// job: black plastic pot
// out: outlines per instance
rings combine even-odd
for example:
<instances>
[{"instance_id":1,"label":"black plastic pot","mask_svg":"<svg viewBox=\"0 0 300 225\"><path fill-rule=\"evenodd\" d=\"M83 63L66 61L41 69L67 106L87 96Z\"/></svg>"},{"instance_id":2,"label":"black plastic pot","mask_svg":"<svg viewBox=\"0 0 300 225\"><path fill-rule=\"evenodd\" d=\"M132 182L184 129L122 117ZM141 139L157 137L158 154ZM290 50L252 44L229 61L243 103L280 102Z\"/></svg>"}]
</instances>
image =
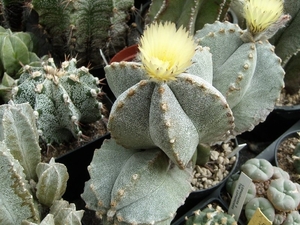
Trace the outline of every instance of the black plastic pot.
<instances>
[{"instance_id":1,"label":"black plastic pot","mask_svg":"<svg viewBox=\"0 0 300 225\"><path fill-rule=\"evenodd\" d=\"M276 106L274 110L273 109L274 114L276 114L282 118L286 120L299 120L300 118L300 105L295 105L293 106Z\"/></svg>"},{"instance_id":2,"label":"black plastic pot","mask_svg":"<svg viewBox=\"0 0 300 225\"><path fill-rule=\"evenodd\" d=\"M299 120L295 123L284 132L275 140L266 148L258 155L257 154L256 158L263 158L267 160L273 164L274 165L275 165L275 161L276 149L277 143L284 137L288 134L297 131L295 130L300 130L300 120Z\"/></svg>"},{"instance_id":3,"label":"black plastic pot","mask_svg":"<svg viewBox=\"0 0 300 225\"><path fill-rule=\"evenodd\" d=\"M228 175L221 181L217 184L209 188L201 190L194 191L190 194L188 198L192 199L196 199L197 200L201 199L206 196L207 196L212 193L216 190L223 186L226 182L227 180L234 172L235 171L238 164L239 154L236 155L236 160Z\"/></svg>"},{"instance_id":4,"label":"black plastic pot","mask_svg":"<svg viewBox=\"0 0 300 225\"><path fill-rule=\"evenodd\" d=\"M195 205L192 206L187 203L185 205L190 208L189 209L187 212L182 215L178 216L175 217L171 224L172 225L184 225L185 223L185 218L190 216L194 213L193 212L199 209L203 209L209 204L210 204L214 203L219 205L225 212L228 210L229 206L221 197L220 194L223 187L223 185L217 189L209 195L208 196L204 198ZM245 225L245 223L243 221L239 220L238 223L240 225Z\"/></svg>"},{"instance_id":5,"label":"black plastic pot","mask_svg":"<svg viewBox=\"0 0 300 225\"><path fill-rule=\"evenodd\" d=\"M186 214L191 208L198 204L205 202L205 198L208 202L211 199L215 199L217 195L218 197L220 193L220 192L225 185L226 182L229 177L234 173L235 173L238 165L239 157L239 153L237 153L236 156L237 159L230 172L222 181L215 185L209 188L197 191L195 191L191 193L190 194L185 201L185 204L178 208L176 215L173 221L175 221L179 218Z\"/></svg>"},{"instance_id":6,"label":"black plastic pot","mask_svg":"<svg viewBox=\"0 0 300 225\"><path fill-rule=\"evenodd\" d=\"M84 189L84 185L86 181L90 179L87 168L91 161L94 153L94 149L100 148L104 140L110 138L110 133L103 136L79 148L69 152L62 156L58 157L55 161L64 164L67 168L69 175L69 179L67 183L67 188L65 193L62 198L70 202L74 202L75 200L80 199L80 194L82 194Z\"/></svg>"},{"instance_id":7,"label":"black plastic pot","mask_svg":"<svg viewBox=\"0 0 300 225\"><path fill-rule=\"evenodd\" d=\"M300 118L300 111L298 112L298 116L299 118L296 117L297 112L295 111L287 111L287 109L283 109L276 108L268 115L265 121L257 125L252 131L246 132L245 132L239 136L246 141L253 142L251 141L258 142L267 142L271 143L281 136L284 132L296 123Z\"/></svg>"},{"instance_id":8,"label":"black plastic pot","mask_svg":"<svg viewBox=\"0 0 300 225\"><path fill-rule=\"evenodd\" d=\"M92 160L93 155L95 149L100 148L104 140L110 138L110 134L108 133L100 137L95 140L88 143L59 157L55 159L56 162L63 163L67 168L69 175L69 179L67 184L67 188L63 198L71 202L75 201L76 199L80 199L80 194L83 193L84 183L89 179L89 175L87 169L88 166ZM105 94L101 97L101 101L105 106L105 107L109 114L113 103L109 97Z\"/></svg>"},{"instance_id":9,"label":"black plastic pot","mask_svg":"<svg viewBox=\"0 0 300 225\"><path fill-rule=\"evenodd\" d=\"M296 129L294 130L293 130L281 136L276 143L274 153L275 160L275 164L277 167L281 167L280 166L278 162L278 157L277 153L280 146L282 142L289 138L294 137L300 138L299 137L298 131L299 133L300 131L300 129Z\"/></svg>"}]
</instances>

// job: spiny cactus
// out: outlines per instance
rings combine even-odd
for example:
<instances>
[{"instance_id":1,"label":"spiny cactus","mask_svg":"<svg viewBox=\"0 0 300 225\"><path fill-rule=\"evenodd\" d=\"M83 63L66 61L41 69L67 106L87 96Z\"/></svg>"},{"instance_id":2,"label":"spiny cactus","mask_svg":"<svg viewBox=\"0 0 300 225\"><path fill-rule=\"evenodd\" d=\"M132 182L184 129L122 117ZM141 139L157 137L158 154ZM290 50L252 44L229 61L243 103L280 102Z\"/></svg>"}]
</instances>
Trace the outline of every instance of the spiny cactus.
<instances>
[{"instance_id":1,"label":"spiny cactus","mask_svg":"<svg viewBox=\"0 0 300 225\"><path fill-rule=\"evenodd\" d=\"M48 144L55 142L59 143L66 141L72 137L79 138L83 135L80 128L80 123L90 123L101 119L101 111L102 103L96 99L101 90L98 86L100 80L90 74L88 68L84 67L76 68L77 60L74 58L64 61L59 69L55 66L53 58L49 58L23 67L22 73L20 77L17 81L17 86L12 89L13 94L12 98L17 103L29 102L35 112L37 119L37 126L41 136Z\"/></svg>"},{"instance_id":2,"label":"spiny cactus","mask_svg":"<svg viewBox=\"0 0 300 225\"><path fill-rule=\"evenodd\" d=\"M24 31L26 26L27 16L25 12L24 13L24 8L26 4L27 0L2 0L0 1L0 5L1 21L1 25L12 30L13 31Z\"/></svg>"},{"instance_id":3,"label":"spiny cactus","mask_svg":"<svg viewBox=\"0 0 300 225\"><path fill-rule=\"evenodd\" d=\"M216 208L214 208L210 203L207 207L202 210L198 210L193 213L193 215L189 216L186 220L185 224L188 225L201 225L205 224L216 225L220 224L229 225L237 225L237 221L234 218L234 217L224 212L224 211L220 206L216 206Z\"/></svg>"},{"instance_id":4,"label":"spiny cactus","mask_svg":"<svg viewBox=\"0 0 300 225\"><path fill-rule=\"evenodd\" d=\"M83 211L76 211L74 204L70 204L61 198L65 191L68 175L66 167L62 164L56 163L52 158L49 164L41 162L41 152L38 144L39 142L38 132L35 125L35 116L31 107L28 103L20 104L16 104L12 103L0 106L0 125L1 129L0 138L0 167L2 168L0 172L1 181L0 186L1 194L0 198L1 202L0 211L0 223L9 225L18 224L39 224L42 219L42 212L50 208L50 212L46 219L40 223L46 225L79 224L83 215Z\"/></svg>"},{"instance_id":5,"label":"spiny cactus","mask_svg":"<svg viewBox=\"0 0 300 225\"><path fill-rule=\"evenodd\" d=\"M71 57L76 57L80 59L79 64L86 66L91 63L93 67L101 66L103 62L99 51L101 48L108 58L126 46L128 27L126 23L128 19L128 11L134 5L134 0L108 0L104 1L92 0L81 0L77 1L69 0L52 0L50 1L32 0L28 10L35 10L39 16L39 27L46 33L52 48L50 50L53 57L62 60L65 55L71 55ZM42 31L36 31L35 34Z\"/></svg>"},{"instance_id":6,"label":"spiny cactus","mask_svg":"<svg viewBox=\"0 0 300 225\"><path fill-rule=\"evenodd\" d=\"M297 210L300 203L300 187L298 183L293 183L290 179L289 174L278 167L274 167L271 163L264 159L258 159L254 158L245 162L241 167L241 171L251 178L252 182L248 191L246 199L244 203L245 209L245 214L249 222L258 206L266 217L276 225L287 224L286 218L300 218L299 212ZM234 177L230 178L226 185L228 192L232 194L237 183L238 175ZM292 211L294 215L288 216ZM297 215L293 212L296 211Z\"/></svg>"},{"instance_id":7,"label":"spiny cactus","mask_svg":"<svg viewBox=\"0 0 300 225\"><path fill-rule=\"evenodd\" d=\"M204 1L198 0L189 0L185 1L177 0L168 1L164 0L152 0L146 19L147 23L159 21L170 21L175 23L177 27L183 26L188 29L190 34L194 34L194 32L203 28L204 24L208 23L212 23L217 20L222 21L225 19L231 0Z\"/></svg>"}]
</instances>

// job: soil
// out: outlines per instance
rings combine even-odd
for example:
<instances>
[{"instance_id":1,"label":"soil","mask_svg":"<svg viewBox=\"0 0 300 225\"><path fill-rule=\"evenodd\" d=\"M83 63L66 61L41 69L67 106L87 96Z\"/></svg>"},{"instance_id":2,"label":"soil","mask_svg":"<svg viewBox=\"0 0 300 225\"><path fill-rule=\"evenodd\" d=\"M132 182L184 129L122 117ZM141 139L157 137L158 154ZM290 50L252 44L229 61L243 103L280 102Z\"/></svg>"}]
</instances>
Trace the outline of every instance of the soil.
<instances>
[{"instance_id":1,"label":"soil","mask_svg":"<svg viewBox=\"0 0 300 225\"><path fill-rule=\"evenodd\" d=\"M280 97L276 103L276 106L286 106L299 105L300 103L300 88L298 92L298 93L291 95L287 93L285 89L282 89L282 91L280 95Z\"/></svg>"},{"instance_id":2,"label":"soil","mask_svg":"<svg viewBox=\"0 0 300 225\"><path fill-rule=\"evenodd\" d=\"M297 173L293 165L293 161L292 157L294 150L296 146L300 141L300 136L299 134L295 137L289 137L284 140L279 146L277 154L278 167L279 167L284 170L290 175L290 179L294 182L296 183L300 183L300 174Z\"/></svg>"},{"instance_id":3,"label":"soil","mask_svg":"<svg viewBox=\"0 0 300 225\"><path fill-rule=\"evenodd\" d=\"M231 140L230 142L219 145L212 146L212 150L211 151L209 160L204 166L200 166L196 165L193 173L194 177L192 181L192 185L196 191L203 189L211 188L219 183L225 178L226 178L232 169L236 161L236 156L234 156L229 159L226 156L232 152L235 147L235 143Z\"/></svg>"},{"instance_id":4,"label":"soil","mask_svg":"<svg viewBox=\"0 0 300 225\"><path fill-rule=\"evenodd\" d=\"M60 144L55 144L49 145L47 146L44 142L40 141L40 145L42 149L42 161L45 162L49 162L52 157L56 158L67 153L68 152L78 148L83 145L96 139L106 134L107 132L106 121L108 120L105 118L90 124L86 125L82 125L81 129L82 129L83 133L82 138L79 140L74 138L68 142Z\"/></svg>"}]
</instances>

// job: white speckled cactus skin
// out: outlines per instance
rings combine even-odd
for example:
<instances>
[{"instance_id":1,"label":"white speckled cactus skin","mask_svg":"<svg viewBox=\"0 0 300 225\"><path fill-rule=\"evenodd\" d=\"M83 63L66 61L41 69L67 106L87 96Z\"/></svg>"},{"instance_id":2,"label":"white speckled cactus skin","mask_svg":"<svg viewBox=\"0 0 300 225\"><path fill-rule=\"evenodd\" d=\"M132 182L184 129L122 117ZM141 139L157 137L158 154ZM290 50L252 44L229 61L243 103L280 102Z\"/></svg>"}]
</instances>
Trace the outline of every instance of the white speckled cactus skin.
<instances>
[{"instance_id":1,"label":"white speckled cactus skin","mask_svg":"<svg viewBox=\"0 0 300 225\"><path fill-rule=\"evenodd\" d=\"M163 150L169 157L172 161L182 168L188 163L194 153L199 142L210 144L217 141L225 139L227 131L233 128L233 119L231 111L223 95L215 88L211 85L212 75L212 64L211 55L207 48L199 47L196 51L195 55L193 59L194 63L186 72L179 75L175 81L157 82L148 78L148 76L142 68L140 63L128 62L114 63L105 67L106 75L108 83L111 89L117 97L117 99L112 108L108 125L110 131L113 138L120 144L128 148L149 148L157 146Z\"/></svg>"},{"instance_id":2,"label":"white speckled cactus skin","mask_svg":"<svg viewBox=\"0 0 300 225\"><path fill-rule=\"evenodd\" d=\"M225 97L233 113L235 122L235 128L232 134L237 135L246 131L251 130L260 122L263 122L267 116L273 109L274 105L280 94L280 92L284 85L283 79L284 75L284 71L281 66L281 60L274 52L274 47L266 40L254 42L247 40L247 37L243 37L244 32L236 25L227 22L223 23L217 21L213 24L206 24L203 29L199 31L195 34L195 38L198 40L200 45L209 47L212 54L213 62L213 78L212 85L220 91Z\"/></svg>"},{"instance_id":3,"label":"white speckled cactus skin","mask_svg":"<svg viewBox=\"0 0 300 225\"><path fill-rule=\"evenodd\" d=\"M196 33L195 38L202 45L210 48L198 47L193 58L193 65L186 72L179 75L175 81L157 82L150 79L139 63L132 63L124 62L111 64L105 68L108 83L117 98L112 110L108 126L113 137L120 144L128 148L147 148L158 146L176 163L183 168L190 159L198 143L212 144L214 142L223 140L229 130L233 136L252 129L256 124L263 121L272 110L281 90L284 85L283 80L284 72L280 64L280 59L275 55L273 46L266 41L252 42L249 37L242 36L244 32L236 24L216 22L213 24L208 24L201 30Z\"/></svg>"},{"instance_id":4,"label":"white speckled cactus skin","mask_svg":"<svg viewBox=\"0 0 300 225\"><path fill-rule=\"evenodd\" d=\"M170 224L179 205L183 204L185 199L192 190L191 182L192 172L191 163L183 170L171 163L169 158L158 148L154 148L150 150L141 150L127 149L117 144L114 139L109 139L104 141L100 149L96 149L91 163L88 168L91 179L85 183L84 193L81 196L86 203L86 207L92 210L96 211L96 215L102 218L104 224Z\"/></svg>"},{"instance_id":5,"label":"white speckled cactus skin","mask_svg":"<svg viewBox=\"0 0 300 225\"><path fill-rule=\"evenodd\" d=\"M10 225L21 224L27 225L44 224L50 225L59 224L75 224L80 225L84 210L77 211L73 203L70 204L62 199L63 194L64 194L69 176L65 165L58 163L52 158L49 163L41 162L41 150L39 144L39 138L33 110L29 103L15 104L12 101L8 104L4 104L0 106L0 177L1 180L0 185L0 202L0 224ZM41 221L45 215L45 211L49 213L43 221ZM48 221L50 216L51 221Z\"/></svg>"},{"instance_id":6,"label":"white speckled cactus skin","mask_svg":"<svg viewBox=\"0 0 300 225\"><path fill-rule=\"evenodd\" d=\"M55 142L60 143L74 137L80 138L82 134L78 123L90 123L101 119L101 111L102 103L97 100L97 95L102 90L98 87L99 79L91 75L86 67L76 68L76 59L68 60L62 63L62 67L57 69L51 57L49 59L31 66L24 66L22 74L17 82L17 86L13 90L13 100L17 103L29 102L35 111L37 119L37 126L42 138L49 144Z\"/></svg>"}]
</instances>

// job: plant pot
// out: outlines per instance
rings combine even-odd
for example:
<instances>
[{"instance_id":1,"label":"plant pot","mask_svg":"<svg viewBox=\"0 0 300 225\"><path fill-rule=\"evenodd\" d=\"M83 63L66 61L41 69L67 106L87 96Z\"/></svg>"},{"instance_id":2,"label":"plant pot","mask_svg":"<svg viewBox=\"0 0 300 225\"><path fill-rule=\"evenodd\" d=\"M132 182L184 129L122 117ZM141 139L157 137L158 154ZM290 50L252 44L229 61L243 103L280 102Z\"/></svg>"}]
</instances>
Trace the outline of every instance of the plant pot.
<instances>
[{"instance_id":1,"label":"plant pot","mask_svg":"<svg viewBox=\"0 0 300 225\"><path fill-rule=\"evenodd\" d=\"M284 170L290 175L290 179L294 182L300 183L299 175L300 175L296 170L294 165L293 154L295 149L297 145L300 141L300 134L299 136L300 129L298 129L287 133L281 136L277 142L275 146L275 163L277 167L279 167Z\"/></svg>"},{"instance_id":2,"label":"plant pot","mask_svg":"<svg viewBox=\"0 0 300 225\"><path fill-rule=\"evenodd\" d=\"M87 168L91 161L94 153L94 149L100 148L104 140L110 138L110 133L103 136L74 150L67 153L55 159L55 161L64 164L67 168L69 175L69 179L67 183L67 188L65 193L62 198L69 201L69 202L73 202L78 199L80 199L80 194L82 194L84 189L84 185L87 180L89 180L89 176Z\"/></svg>"},{"instance_id":3,"label":"plant pot","mask_svg":"<svg viewBox=\"0 0 300 225\"><path fill-rule=\"evenodd\" d=\"M196 210L202 210L209 204L217 205L221 207L225 212L228 210L229 206L220 196L220 192L222 188L218 188L220 189L216 190L206 197L204 198L199 202L195 205L190 205L187 203L185 203L185 207L190 209L187 212L179 216L175 217L176 218L172 221L171 225L184 225L186 220L186 218L190 217ZM243 221L239 220L238 223L240 225L244 225Z\"/></svg>"},{"instance_id":4,"label":"plant pot","mask_svg":"<svg viewBox=\"0 0 300 225\"><path fill-rule=\"evenodd\" d=\"M274 115L275 114L286 120L299 120L300 118L300 105L295 105L291 106L275 106L273 113L274 111Z\"/></svg>"},{"instance_id":5,"label":"plant pot","mask_svg":"<svg viewBox=\"0 0 300 225\"><path fill-rule=\"evenodd\" d=\"M219 172L222 168L226 168L226 171L228 171L228 174L216 184L212 186L206 187L202 189L194 191L190 194L188 198L191 198L200 199L206 196L214 191L224 184L226 181L231 175L235 170L238 164L239 154L238 152L235 156L236 158L235 162L232 164L229 163L225 164L221 164L218 160L220 159L213 159L210 155L210 160L206 163L212 165L214 165L209 169L214 170L216 170L215 166L219 167L218 170ZM219 153L220 158L221 154L225 154L225 151L221 145L217 145L219 146L215 148L213 148L214 151ZM238 144L237 139L233 139L232 141L231 139L231 147L232 149L238 146ZM212 172L212 177L217 177L218 175L215 171L215 173ZM205 169L209 167L206 165L201 168ZM231 168L228 169L228 168L231 164ZM201 178L204 176L200 174ZM212 156L212 152L211 150L211 154ZM203 177L206 178L208 177Z\"/></svg>"},{"instance_id":6,"label":"plant pot","mask_svg":"<svg viewBox=\"0 0 300 225\"><path fill-rule=\"evenodd\" d=\"M285 108L281 108L275 107L275 109L269 114L264 122L258 124L253 130L242 133L239 137L240 138L248 142L258 142L271 143L281 136L281 135L299 120L297 117L297 112L299 117L300 115L300 106L297 110L291 111ZM296 111L299 110L298 112Z\"/></svg>"},{"instance_id":7,"label":"plant pot","mask_svg":"<svg viewBox=\"0 0 300 225\"><path fill-rule=\"evenodd\" d=\"M136 44L125 48L117 53L110 61L110 63L114 62L129 61L133 61L136 56L138 52L138 45Z\"/></svg>"},{"instance_id":8,"label":"plant pot","mask_svg":"<svg viewBox=\"0 0 300 225\"><path fill-rule=\"evenodd\" d=\"M236 160L232 167L230 171L224 179L217 184L211 187L204 189L191 192L189 196L186 199L184 205L180 206L177 210L177 212L176 216L173 221L177 220L180 216L184 215L188 211L194 206L198 204L200 202L202 203L204 198L205 199L209 196L211 196L211 198L215 198L215 197L220 195L220 192L225 185L226 182L229 177L235 172L236 172L237 167L239 164L238 159L239 161L239 153L237 153L236 156ZM236 138L234 141L236 147L238 144ZM211 199L209 198L206 200L208 201Z\"/></svg>"}]
</instances>

